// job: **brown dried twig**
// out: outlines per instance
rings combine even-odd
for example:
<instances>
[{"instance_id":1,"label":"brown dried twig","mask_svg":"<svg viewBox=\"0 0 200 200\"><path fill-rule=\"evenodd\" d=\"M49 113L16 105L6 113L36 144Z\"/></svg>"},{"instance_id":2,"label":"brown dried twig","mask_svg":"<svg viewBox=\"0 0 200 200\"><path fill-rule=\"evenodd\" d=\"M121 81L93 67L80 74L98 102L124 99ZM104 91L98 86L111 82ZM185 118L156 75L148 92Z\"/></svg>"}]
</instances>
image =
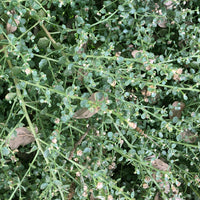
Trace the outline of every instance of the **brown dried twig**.
<instances>
[{"instance_id":1,"label":"brown dried twig","mask_svg":"<svg viewBox=\"0 0 200 200\"><path fill-rule=\"evenodd\" d=\"M82 135L78 142L75 144L73 149L72 149L68 158L70 161L73 157L74 153L79 145L80 145L89 132L90 128L90 125L87 129L87 130L84 135ZM67 198L68 200L72 200L73 197L75 193L75 182L72 182L70 186L69 193Z\"/></svg>"},{"instance_id":2,"label":"brown dried twig","mask_svg":"<svg viewBox=\"0 0 200 200\"><path fill-rule=\"evenodd\" d=\"M77 147L81 144L83 140L87 135L90 129L90 127L88 127L88 128L84 135L82 136L81 137L78 142L74 145L74 147L70 153L69 158L67 158L71 160L73 157L73 155Z\"/></svg>"},{"instance_id":3,"label":"brown dried twig","mask_svg":"<svg viewBox=\"0 0 200 200\"><path fill-rule=\"evenodd\" d=\"M129 127L130 127L140 134L146 138L147 138L152 141L155 145L160 147L160 145L159 145L151 138L146 134L145 133L142 129L137 126L137 123L129 122L128 123Z\"/></svg>"}]
</instances>

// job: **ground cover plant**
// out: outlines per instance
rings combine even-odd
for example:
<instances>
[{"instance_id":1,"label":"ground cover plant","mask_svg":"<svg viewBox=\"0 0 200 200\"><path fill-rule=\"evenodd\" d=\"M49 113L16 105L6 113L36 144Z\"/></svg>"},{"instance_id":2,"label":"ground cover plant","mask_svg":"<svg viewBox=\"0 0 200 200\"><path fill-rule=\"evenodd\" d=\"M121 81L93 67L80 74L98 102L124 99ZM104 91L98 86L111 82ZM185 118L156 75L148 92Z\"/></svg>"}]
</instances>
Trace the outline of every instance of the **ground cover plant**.
<instances>
[{"instance_id":1,"label":"ground cover plant","mask_svg":"<svg viewBox=\"0 0 200 200\"><path fill-rule=\"evenodd\" d=\"M200 169L199 165L200 153L199 133L200 129L200 86L200 72L199 68L200 58L200 24L199 10L200 4L198 0L116 0L112 1L96 0L0 0L0 135L0 199L4 200L41 199L70 199L110 200L149 199L200 199Z\"/></svg>"}]
</instances>

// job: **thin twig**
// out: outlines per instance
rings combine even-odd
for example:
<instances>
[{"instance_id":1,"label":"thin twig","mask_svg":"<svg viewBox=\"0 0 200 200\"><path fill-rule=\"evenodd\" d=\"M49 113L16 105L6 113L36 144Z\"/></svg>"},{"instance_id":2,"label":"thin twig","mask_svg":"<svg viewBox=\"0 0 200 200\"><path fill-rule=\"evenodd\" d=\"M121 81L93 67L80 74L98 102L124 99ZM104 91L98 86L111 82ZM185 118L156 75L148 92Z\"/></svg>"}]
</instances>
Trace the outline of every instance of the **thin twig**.
<instances>
[{"instance_id":1,"label":"thin twig","mask_svg":"<svg viewBox=\"0 0 200 200\"><path fill-rule=\"evenodd\" d=\"M72 200L73 197L75 193L75 182L72 182L72 183L69 190L69 194L67 198L68 200Z\"/></svg>"},{"instance_id":2,"label":"thin twig","mask_svg":"<svg viewBox=\"0 0 200 200\"><path fill-rule=\"evenodd\" d=\"M74 147L70 153L69 157L70 161L73 157L74 153L77 148L82 142L89 132L90 128L90 125L84 135L82 135L78 142L74 145ZM72 182L70 186L69 193L67 198L68 200L72 200L73 197L75 193L75 182Z\"/></svg>"},{"instance_id":3,"label":"thin twig","mask_svg":"<svg viewBox=\"0 0 200 200\"><path fill-rule=\"evenodd\" d=\"M41 24L42 29L44 30L50 40L53 44L56 44L56 41L54 40L49 32L43 24Z\"/></svg>"},{"instance_id":4,"label":"thin twig","mask_svg":"<svg viewBox=\"0 0 200 200\"><path fill-rule=\"evenodd\" d=\"M87 135L89 131L90 127L88 127L88 128L84 135L82 136L81 137L78 142L74 145L74 147L70 153L69 159L71 160L76 149L82 142L83 140Z\"/></svg>"}]
</instances>

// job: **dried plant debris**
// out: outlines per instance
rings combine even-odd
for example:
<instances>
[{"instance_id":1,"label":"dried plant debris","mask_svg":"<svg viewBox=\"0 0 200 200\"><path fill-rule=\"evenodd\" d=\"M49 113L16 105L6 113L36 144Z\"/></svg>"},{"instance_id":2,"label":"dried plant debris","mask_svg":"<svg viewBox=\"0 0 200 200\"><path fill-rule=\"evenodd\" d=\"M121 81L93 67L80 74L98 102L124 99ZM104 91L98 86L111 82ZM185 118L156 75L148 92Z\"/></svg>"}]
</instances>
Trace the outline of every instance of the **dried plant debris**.
<instances>
[{"instance_id":1,"label":"dried plant debris","mask_svg":"<svg viewBox=\"0 0 200 200\"><path fill-rule=\"evenodd\" d=\"M158 26L162 28L166 28L167 26L166 27L167 22L164 18L163 20L158 20Z\"/></svg>"},{"instance_id":2,"label":"dried plant debris","mask_svg":"<svg viewBox=\"0 0 200 200\"><path fill-rule=\"evenodd\" d=\"M169 118L172 119L175 117L180 118L181 118L182 111L184 110L185 106L186 105L182 102L176 101L174 103L173 101L172 108L170 110L169 114Z\"/></svg>"},{"instance_id":3,"label":"dried plant debris","mask_svg":"<svg viewBox=\"0 0 200 200\"><path fill-rule=\"evenodd\" d=\"M170 169L169 165L165 163L165 162L160 159L156 159L151 161L153 167L159 170L166 171L170 170Z\"/></svg>"},{"instance_id":4,"label":"dried plant debris","mask_svg":"<svg viewBox=\"0 0 200 200\"><path fill-rule=\"evenodd\" d=\"M10 92L7 94L6 94L5 98L7 101L11 101L12 100L16 97L16 93Z\"/></svg>"},{"instance_id":5,"label":"dried plant debris","mask_svg":"<svg viewBox=\"0 0 200 200\"><path fill-rule=\"evenodd\" d=\"M159 192L157 192L154 198L154 200L161 200L160 195L159 197Z\"/></svg>"},{"instance_id":6,"label":"dried plant debris","mask_svg":"<svg viewBox=\"0 0 200 200\"><path fill-rule=\"evenodd\" d=\"M169 194L171 190L175 196L176 195L180 192L179 191L175 186L170 184L167 177L169 175L161 173L156 173L156 171L155 171L152 176L153 178L158 184L160 188L161 189L162 189L165 194ZM147 159L144 160L149 160L152 166L158 170L163 171L170 172L170 166L161 159L156 158L155 155L145 158ZM158 192L155 197L154 200L156 199L160 199L159 196L160 193ZM177 186L180 186L181 183L177 181ZM164 177L164 175L167 178L166 180ZM173 197L175 197L174 195Z\"/></svg>"},{"instance_id":7,"label":"dried plant debris","mask_svg":"<svg viewBox=\"0 0 200 200\"><path fill-rule=\"evenodd\" d=\"M20 16L14 16L15 12L14 10L11 11L7 14L12 15L13 15L11 19L10 18L10 22L9 19L6 25L6 29L8 34L11 33L15 32L16 31L18 26L20 23Z\"/></svg>"},{"instance_id":8,"label":"dried plant debris","mask_svg":"<svg viewBox=\"0 0 200 200\"><path fill-rule=\"evenodd\" d=\"M144 96L144 100L145 102L149 102L151 104L156 104L158 101L160 97L158 93L157 94L157 89L154 85L150 85L147 89L147 87L145 87L141 90L141 94Z\"/></svg>"},{"instance_id":9,"label":"dried plant debris","mask_svg":"<svg viewBox=\"0 0 200 200\"><path fill-rule=\"evenodd\" d=\"M105 100L107 100L107 98L105 98L102 94L102 97L101 98L97 98L101 95L100 94L99 92L95 92L97 93L93 93L89 98L90 101L94 103L91 103L95 106L93 106L90 108L83 108L74 113L74 114L73 118L78 119L83 119L92 117L94 114L98 113L99 109L100 111L100 106L95 105L98 104L100 103L98 102L101 102Z\"/></svg>"},{"instance_id":10,"label":"dried plant debris","mask_svg":"<svg viewBox=\"0 0 200 200\"><path fill-rule=\"evenodd\" d=\"M173 1L169 0L166 0L164 3L164 4L166 7L166 9L172 9L173 7Z\"/></svg>"},{"instance_id":11,"label":"dried plant debris","mask_svg":"<svg viewBox=\"0 0 200 200\"><path fill-rule=\"evenodd\" d=\"M137 56L141 53L142 55L143 51L144 50L133 50L131 54L133 57L133 58L137 58L135 57Z\"/></svg>"},{"instance_id":12,"label":"dried plant debris","mask_svg":"<svg viewBox=\"0 0 200 200\"><path fill-rule=\"evenodd\" d=\"M190 143L195 143L197 141L198 137L199 136L195 135L196 134L188 130L185 130L179 134L181 135L183 141Z\"/></svg>"},{"instance_id":13,"label":"dried plant debris","mask_svg":"<svg viewBox=\"0 0 200 200\"><path fill-rule=\"evenodd\" d=\"M159 174L154 173L153 175L153 179L156 180L156 181L161 189L162 189L165 194L168 194L170 191L170 185L168 181L166 179L165 181L162 174L157 175Z\"/></svg>"},{"instance_id":14,"label":"dried plant debris","mask_svg":"<svg viewBox=\"0 0 200 200\"><path fill-rule=\"evenodd\" d=\"M145 160L150 161L153 167L159 170L164 171L169 171L170 169L169 165L162 160L164 159L159 159L155 157L157 156L153 155L151 156L149 156L145 158Z\"/></svg>"},{"instance_id":15,"label":"dried plant debris","mask_svg":"<svg viewBox=\"0 0 200 200\"><path fill-rule=\"evenodd\" d=\"M177 81L181 81L181 74L183 73L183 69L181 68L179 68L171 71L173 71L173 80Z\"/></svg>"},{"instance_id":16,"label":"dried plant debris","mask_svg":"<svg viewBox=\"0 0 200 200\"><path fill-rule=\"evenodd\" d=\"M8 139L9 146L12 150L16 149L20 146L24 146L35 141L34 135L32 134L30 130L29 130L25 127L15 128L16 134L13 134L9 140ZM38 132L37 128L35 129L36 133Z\"/></svg>"},{"instance_id":17,"label":"dried plant debris","mask_svg":"<svg viewBox=\"0 0 200 200\"><path fill-rule=\"evenodd\" d=\"M77 76L79 81L80 80L82 83L84 79L84 76L87 76L88 72L81 68L79 68L78 71ZM85 53L86 49L87 49L87 45L88 41L84 43L82 43L79 47L79 48L77 52L79 54Z\"/></svg>"},{"instance_id":18,"label":"dried plant debris","mask_svg":"<svg viewBox=\"0 0 200 200\"><path fill-rule=\"evenodd\" d=\"M20 21L18 19L14 19L14 22L10 23L12 24L8 23L7 23L6 27L7 33L12 33L16 31L17 29L18 24L19 26Z\"/></svg>"}]
</instances>

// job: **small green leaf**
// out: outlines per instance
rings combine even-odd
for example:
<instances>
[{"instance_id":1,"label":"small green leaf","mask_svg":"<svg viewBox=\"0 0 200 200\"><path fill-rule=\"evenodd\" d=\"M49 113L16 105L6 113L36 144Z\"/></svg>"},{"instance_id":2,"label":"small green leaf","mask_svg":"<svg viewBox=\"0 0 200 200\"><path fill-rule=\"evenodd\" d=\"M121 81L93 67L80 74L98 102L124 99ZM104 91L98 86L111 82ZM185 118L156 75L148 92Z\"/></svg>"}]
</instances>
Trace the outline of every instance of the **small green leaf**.
<instances>
[{"instance_id":1,"label":"small green leaf","mask_svg":"<svg viewBox=\"0 0 200 200\"><path fill-rule=\"evenodd\" d=\"M124 7L121 5L119 5L118 8L120 11L124 11Z\"/></svg>"},{"instance_id":2,"label":"small green leaf","mask_svg":"<svg viewBox=\"0 0 200 200\"><path fill-rule=\"evenodd\" d=\"M42 48L47 48L50 42L48 38L46 37L42 37L44 38L40 38L37 44L39 46L37 47L41 49Z\"/></svg>"},{"instance_id":3,"label":"small green leaf","mask_svg":"<svg viewBox=\"0 0 200 200\"><path fill-rule=\"evenodd\" d=\"M188 98L186 94L183 95L184 100L188 100Z\"/></svg>"},{"instance_id":4,"label":"small green leaf","mask_svg":"<svg viewBox=\"0 0 200 200\"><path fill-rule=\"evenodd\" d=\"M53 181L56 186L61 186L62 184L62 182L58 180L55 180Z\"/></svg>"},{"instance_id":5,"label":"small green leaf","mask_svg":"<svg viewBox=\"0 0 200 200\"><path fill-rule=\"evenodd\" d=\"M41 190L44 190L48 185L48 183L42 183L40 187Z\"/></svg>"},{"instance_id":6,"label":"small green leaf","mask_svg":"<svg viewBox=\"0 0 200 200\"><path fill-rule=\"evenodd\" d=\"M108 132L108 137L111 138L113 137L113 133L112 132Z\"/></svg>"},{"instance_id":7,"label":"small green leaf","mask_svg":"<svg viewBox=\"0 0 200 200\"><path fill-rule=\"evenodd\" d=\"M10 151L7 147L3 147L2 149L1 147L1 151L2 155L7 156L9 155Z\"/></svg>"},{"instance_id":8,"label":"small green leaf","mask_svg":"<svg viewBox=\"0 0 200 200\"><path fill-rule=\"evenodd\" d=\"M45 66L47 64L47 60L46 59L42 59L39 63L39 67L41 68Z\"/></svg>"}]
</instances>

